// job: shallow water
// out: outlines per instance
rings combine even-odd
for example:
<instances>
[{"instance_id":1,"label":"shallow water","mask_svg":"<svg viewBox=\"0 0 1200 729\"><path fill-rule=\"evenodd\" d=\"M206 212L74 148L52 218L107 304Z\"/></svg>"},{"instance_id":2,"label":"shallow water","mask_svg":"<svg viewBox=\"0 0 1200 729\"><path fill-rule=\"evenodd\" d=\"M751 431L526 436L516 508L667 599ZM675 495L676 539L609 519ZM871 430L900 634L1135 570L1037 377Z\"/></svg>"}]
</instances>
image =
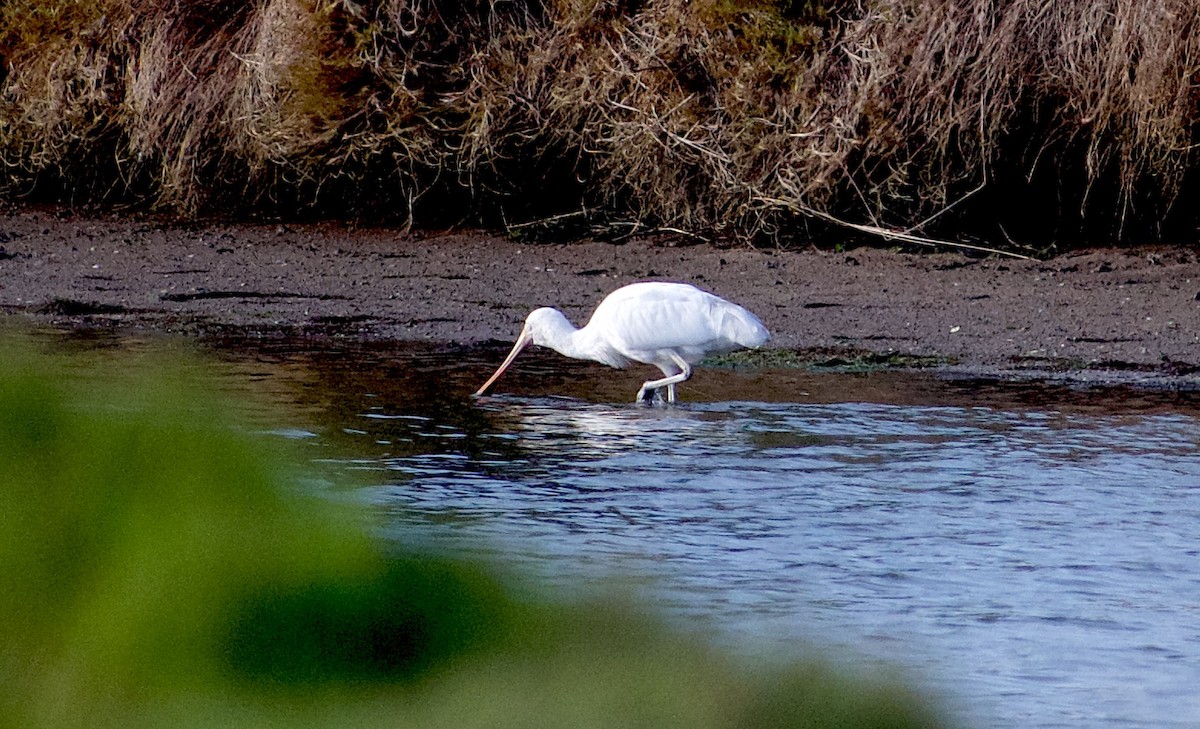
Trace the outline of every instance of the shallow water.
<instances>
[{"instance_id":1,"label":"shallow water","mask_svg":"<svg viewBox=\"0 0 1200 729\"><path fill-rule=\"evenodd\" d=\"M1200 425L1193 415L1064 415L1051 409L1016 412L969 406L920 407L873 404L704 403L663 411L544 398L505 398L480 405L494 418L494 429L474 435L475 449L431 448L428 453L392 457L380 452L374 464L388 473L375 498L395 508L395 532L404 534L419 522L426 537L486 542L529 571L566 583L617 570L655 578L639 593L670 614L701 619L729 640L771 649L809 641L913 669L929 686L938 686L979 727L1197 726L1200 721L1200 543ZM427 421L398 420L386 437L462 441L468 434Z\"/></svg>"},{"instance_id":2,"label":"shallow water","mask_svg":"<svg viewBox=\"0 0 1200 729\"><path fill-rule=\"evenodd\" d=\"M272 431L313 447L313 458L366 484L359 493L385 513L384 537L487 554L513 570L572 592L616 580L649 609L749 655L802 655L813 648L852 665L899 667L907 679L936 694L969 727L1196 727L1200 725L1200 425L1195 395L954 381L921 375L708 372L680 390L683 406L651 409L629 405L638 377L534 355L500 389L512 393L473 402L466 398L503 352L367 345L321 348L295 341L217 348L227 388L265 394L292 414Z\"/></svg>"}]
</instances>

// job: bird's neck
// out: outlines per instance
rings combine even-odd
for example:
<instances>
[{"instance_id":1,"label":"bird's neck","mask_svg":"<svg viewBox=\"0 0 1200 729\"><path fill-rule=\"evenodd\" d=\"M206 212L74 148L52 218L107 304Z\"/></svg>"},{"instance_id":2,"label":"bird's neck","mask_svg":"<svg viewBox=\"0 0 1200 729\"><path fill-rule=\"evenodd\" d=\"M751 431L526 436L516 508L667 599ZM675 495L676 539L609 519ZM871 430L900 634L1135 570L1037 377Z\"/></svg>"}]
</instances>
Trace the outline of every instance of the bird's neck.
<instances>
[{"instance_id":1,"label":"bird's neck","mask_svg":"<svg viewBox=\"0 0 1200 729\"><path fill-rule=\"evenodd\" d=\"M597 360L594 338L589 332L586 327L582 329L575 327L565 316L556 311L557 316L546 320L538 338L533 343L550 348L568 357L579 359Z\"/></svg>"}]
</instances>

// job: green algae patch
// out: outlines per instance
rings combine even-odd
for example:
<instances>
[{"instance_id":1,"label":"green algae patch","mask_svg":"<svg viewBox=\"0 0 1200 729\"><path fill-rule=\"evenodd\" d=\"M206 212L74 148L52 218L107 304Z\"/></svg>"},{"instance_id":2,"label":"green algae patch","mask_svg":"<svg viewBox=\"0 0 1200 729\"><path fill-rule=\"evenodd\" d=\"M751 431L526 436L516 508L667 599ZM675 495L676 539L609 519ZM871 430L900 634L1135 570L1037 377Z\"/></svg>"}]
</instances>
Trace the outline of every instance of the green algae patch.
<instances>
[{"instance_id":1,"label":"green algae patch","mask_svg":"<svg viewBox=\"0 0 1200 729\"><path fill-rule=\"evenodd\" d=\"M838 372L865 372L900 369L928 369L954 364L954 360L950 358L889 352L881 353L851 350L805 349L759 349L740 351L706 358L702 364L709 367L732 369L793 369L817 372L823 371Z\"/></svg>"}]
</instances>

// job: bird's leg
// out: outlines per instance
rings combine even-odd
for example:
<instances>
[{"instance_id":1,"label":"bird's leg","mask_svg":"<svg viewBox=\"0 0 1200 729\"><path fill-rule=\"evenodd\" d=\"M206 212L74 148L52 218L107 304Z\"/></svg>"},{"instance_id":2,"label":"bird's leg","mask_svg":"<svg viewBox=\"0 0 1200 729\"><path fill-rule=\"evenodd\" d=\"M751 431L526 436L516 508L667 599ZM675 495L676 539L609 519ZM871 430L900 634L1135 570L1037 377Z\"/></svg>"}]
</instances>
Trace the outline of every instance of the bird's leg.
<instances>
[{"instance_id":1,"label":"bird's leg","mask_svg":"<svg viewBox=\"0 0 1200 729\"><path fill-rule=\"evenodd\" d=\"M667 403L675 403L675 384L685 381L692 375L692 367L679 356L672 354L672 358L680 370L678 373L656 380L644 382L634 402L650 402L654 392L663 387L667 387Z\"/></svg>"},{"instance_id":2,"label":"bird's leg","mask_svg":"<svg viewBox=\"0 0 1200 729\"><path fill-rule=\"evenodd\" d=\"M652 403L662 387L671 386L679 375L674 375L663 379L645 382L639 390L635 400L637 402Z\"/></svg>"}]
</instances>

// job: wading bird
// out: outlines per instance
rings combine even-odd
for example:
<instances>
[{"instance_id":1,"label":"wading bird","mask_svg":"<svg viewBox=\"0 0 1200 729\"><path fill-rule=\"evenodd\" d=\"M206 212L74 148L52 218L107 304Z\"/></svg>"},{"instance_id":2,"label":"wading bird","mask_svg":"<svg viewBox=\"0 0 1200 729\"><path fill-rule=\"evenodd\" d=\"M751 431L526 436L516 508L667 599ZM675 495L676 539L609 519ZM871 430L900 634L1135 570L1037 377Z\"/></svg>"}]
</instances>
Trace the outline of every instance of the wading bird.
<instances>
[{"instance_id":1,"label":"wading bird","mask_svg":"<svg viewBox=\"0 0 1200 729\"><path fill-rule=\"evenodd\" d=\"M595 310L586 326L577 329L560 311L545 306L530 313L511 351L496 371L474 395L483 396L510 366L520 352L530 344L548 347L570 358L594 360L620 369L634 361L657 366L665 377L643 383L634 402L650 402L661 388L667 388L667 402L675 403L675 385L688 379L692 373L692 366L707 355L760 346L769 338L769 332L755 315L744 308L687 284L654 282L626 285L609 294Z\"/></svg>"}]
</instances>

